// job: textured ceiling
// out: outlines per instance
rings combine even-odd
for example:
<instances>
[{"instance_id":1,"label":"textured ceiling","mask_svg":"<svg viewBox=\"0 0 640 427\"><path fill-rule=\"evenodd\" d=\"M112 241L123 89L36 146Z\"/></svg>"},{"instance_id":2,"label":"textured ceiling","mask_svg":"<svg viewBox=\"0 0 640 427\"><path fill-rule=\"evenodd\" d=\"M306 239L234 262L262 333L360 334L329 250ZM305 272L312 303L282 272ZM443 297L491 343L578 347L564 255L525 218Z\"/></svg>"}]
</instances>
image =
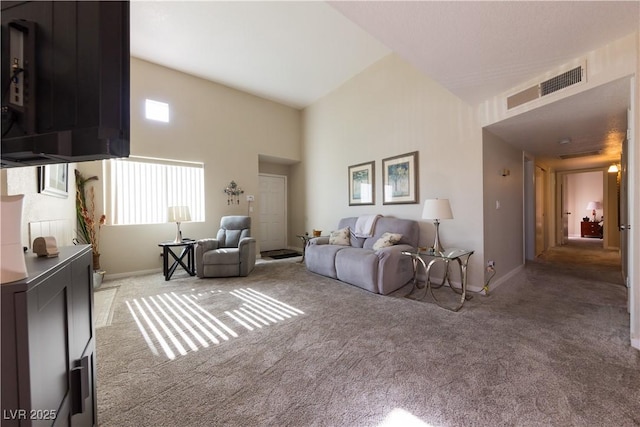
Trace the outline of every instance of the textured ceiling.
<instances>
[{"instance_id":1,"label":"textured ceiling","mask_svg":"<svg viewBox=\"0 0 640 427\"><path fill-rule=\"evenodd\" d=\"M376 61L393 51L471 105L508 90L612 41L639 30L640 22L640 1L568 2L545 1L449 2L414 1L354 2L225 2L212 1L190 2L150 2L134 0L131 6L131 51L134 56L214 81L298 108L303 108L321 98ZM551 166L563 169L594 166L617 158L626 126L626 109L629 104L628 80L609 84L491 126L490 130L510 143L548 160ZM596 147L607 154L574 160L558 161L557 154L588 151ZM573 143L560 146L556 141L569 137Z\"/></svg>"}]
</instances>

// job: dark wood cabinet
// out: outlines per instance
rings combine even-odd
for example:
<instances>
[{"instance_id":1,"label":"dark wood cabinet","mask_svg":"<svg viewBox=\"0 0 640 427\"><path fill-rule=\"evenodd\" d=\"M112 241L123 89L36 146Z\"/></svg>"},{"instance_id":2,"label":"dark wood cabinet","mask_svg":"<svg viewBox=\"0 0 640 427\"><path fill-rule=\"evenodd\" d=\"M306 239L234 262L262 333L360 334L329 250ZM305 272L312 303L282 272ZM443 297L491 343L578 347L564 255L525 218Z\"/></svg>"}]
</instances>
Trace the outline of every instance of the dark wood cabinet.
<instances>
[{"instance_id":1,"label":"dark wood cabinet","mask_svg":"<svg viewBox=\"0 0 640 427\"><path fill-rule=\"evenodd\" d=\"M603 227L596 222L583 221L581 224L581 237L588 237L603 238Z\"/></svg>"},{"instance_id":2,"label":"dark wood cabinet","mask_svg":"<svg viewBox=\"0 0 640 427\"><path fill-rule=\"evenodd\" d=\"M124 1L2 1L2 76L9 75L3 82L3 97L1 167L8 167L94 160L128 156L130 151L130 78L129 3Z\"/></svg>"},{"instance_id":3,"label":"dark wood cabinet","mask_svg":"<svg viewBox=\"0 0 640 427\"><path fill-rule=\"evenodd\" d=\"M93 279L91 246L85 245L60 248L60 255L56 258L38 258L33 254L26 255L29 277L24 280L2 285L1 304L2 308L1 321L2 426L97 426L95 335L93 308Z\"/></svg>"}]
</instances>

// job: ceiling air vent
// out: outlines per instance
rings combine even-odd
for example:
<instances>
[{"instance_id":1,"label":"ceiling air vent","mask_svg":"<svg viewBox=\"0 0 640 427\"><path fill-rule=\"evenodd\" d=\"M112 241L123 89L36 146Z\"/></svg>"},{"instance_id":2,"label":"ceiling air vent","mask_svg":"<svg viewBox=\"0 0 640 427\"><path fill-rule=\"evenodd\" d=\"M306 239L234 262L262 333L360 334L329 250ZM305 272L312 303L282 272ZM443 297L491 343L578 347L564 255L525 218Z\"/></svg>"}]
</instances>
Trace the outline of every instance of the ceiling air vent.
<instances>
[{"instance_id":1,"label":"ceiling air vent","mask_svg":"<svg viewBox=\"0 0 640 427\"><path fill-rule=\"evenodd\" d=\"M576 84L581 83L585 80L585 66L584 64L557 75L507 97L507 109L511 109L529 102L535 100L565 88Z\"/></svg>"}]
</instances>

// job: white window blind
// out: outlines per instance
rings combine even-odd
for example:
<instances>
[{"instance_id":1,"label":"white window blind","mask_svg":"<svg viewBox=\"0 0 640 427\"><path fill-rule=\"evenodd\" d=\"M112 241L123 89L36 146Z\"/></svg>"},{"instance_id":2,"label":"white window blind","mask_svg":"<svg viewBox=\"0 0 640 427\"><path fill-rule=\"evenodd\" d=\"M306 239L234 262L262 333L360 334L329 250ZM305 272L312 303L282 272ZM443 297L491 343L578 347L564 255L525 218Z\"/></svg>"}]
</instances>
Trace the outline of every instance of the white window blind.
<instances>
[{"instance_id":1,"label":"white window blind","mask_svg":"<svg viewBox=\"0 0 640 427\"><path fill-rule=\"evenodd\" d=\"M204 221L204 167L203 163L183 162L171 160L136 157L131 157L127 159L113 159L109 161L111 191L109 203L110 215L113 224L125 225L163 223L168 221L168 206L189 206L192 221Z\"/></svg>"}]
</instances>

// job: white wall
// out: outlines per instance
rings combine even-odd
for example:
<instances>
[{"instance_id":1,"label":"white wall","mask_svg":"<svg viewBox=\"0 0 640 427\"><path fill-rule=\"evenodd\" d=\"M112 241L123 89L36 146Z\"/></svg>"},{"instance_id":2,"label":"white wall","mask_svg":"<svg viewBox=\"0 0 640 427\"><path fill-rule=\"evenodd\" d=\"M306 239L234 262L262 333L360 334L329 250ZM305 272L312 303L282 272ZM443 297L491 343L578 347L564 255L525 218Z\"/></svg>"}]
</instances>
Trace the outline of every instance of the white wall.
<instances>
[{"instance_id":1,"label":"white wall","mask_svg":"<svg viewBox=\"0 0 640 427\"><path fill-rule=\"evenodd\" d=\"M475 120L473 109L397 56L389 55L355 77L333 92L304 110L304 137L303 162L292 166L293 181L292 196L304 204L303 215L291 215L290 219L299 231L317 229L328 231L335 229L340 218L344 217L378 213L383 215L419 220L421 229L420 245L431 246L434 236L433 222L421 219L422 201L428 198L449 198L455 219L442 221L440 228L441 242L446 247L460 247L474 250L469 269L469 285L481 287L483 278L482 145L481 129ZM382 159L414 151L419 151L419 204L382 205ZM348 206L348 166L375 160L375 206Z\"/></svg>"},{"instance_id":2,"label":"white wall","mask_svg":"<svg viewBox=\"0 0 640 427\"><path fill-rule=\"evenodd\" d=\"M74 172L75 164L69 164L69 195L65 198L61 198L39 193L38 188L38 167L23 167L3 169L0 175L2 181L1 194L6 195L24 194L21 236L22 234L22 245L31 249L33 239L29 234L29 222L56 220L67 220L70 228L67 238L63 240L58 238L57 242L58 246L67 246L72 244L73 232L76 220L75 201L75 177Z\"/></svg>"},{"instance_id":3,"label":"white wall","mask_svg":"<svg viewBox=\"0 0 640 427\"><path fill-rule=\"evenodd\" d=\"M144 61L132 57L131 62L131 155L205 162L205 223L182 223L181 228L185 237L199 238L216 236L221 215L248 214L248 207L245 197L238 206L228 206L223 190L232 179L244 190L246 195L258 193L259 155L292 161L300 161L301 125L301 114L298 110L214 83ZM102 228L101 243L101 264L108 276L159 269L161 265L159 242L175 237L175 223L153 225L119 226L108 225ZM155 122L144 119L144 102L146 98L170 103L170 124ZM78 168L84 173L102 176L102 162L78 163ZM256 199L254 213L258 212L260 200ZM256 220L252 232L258 236Z\"/></svg>"}]
</instances>

